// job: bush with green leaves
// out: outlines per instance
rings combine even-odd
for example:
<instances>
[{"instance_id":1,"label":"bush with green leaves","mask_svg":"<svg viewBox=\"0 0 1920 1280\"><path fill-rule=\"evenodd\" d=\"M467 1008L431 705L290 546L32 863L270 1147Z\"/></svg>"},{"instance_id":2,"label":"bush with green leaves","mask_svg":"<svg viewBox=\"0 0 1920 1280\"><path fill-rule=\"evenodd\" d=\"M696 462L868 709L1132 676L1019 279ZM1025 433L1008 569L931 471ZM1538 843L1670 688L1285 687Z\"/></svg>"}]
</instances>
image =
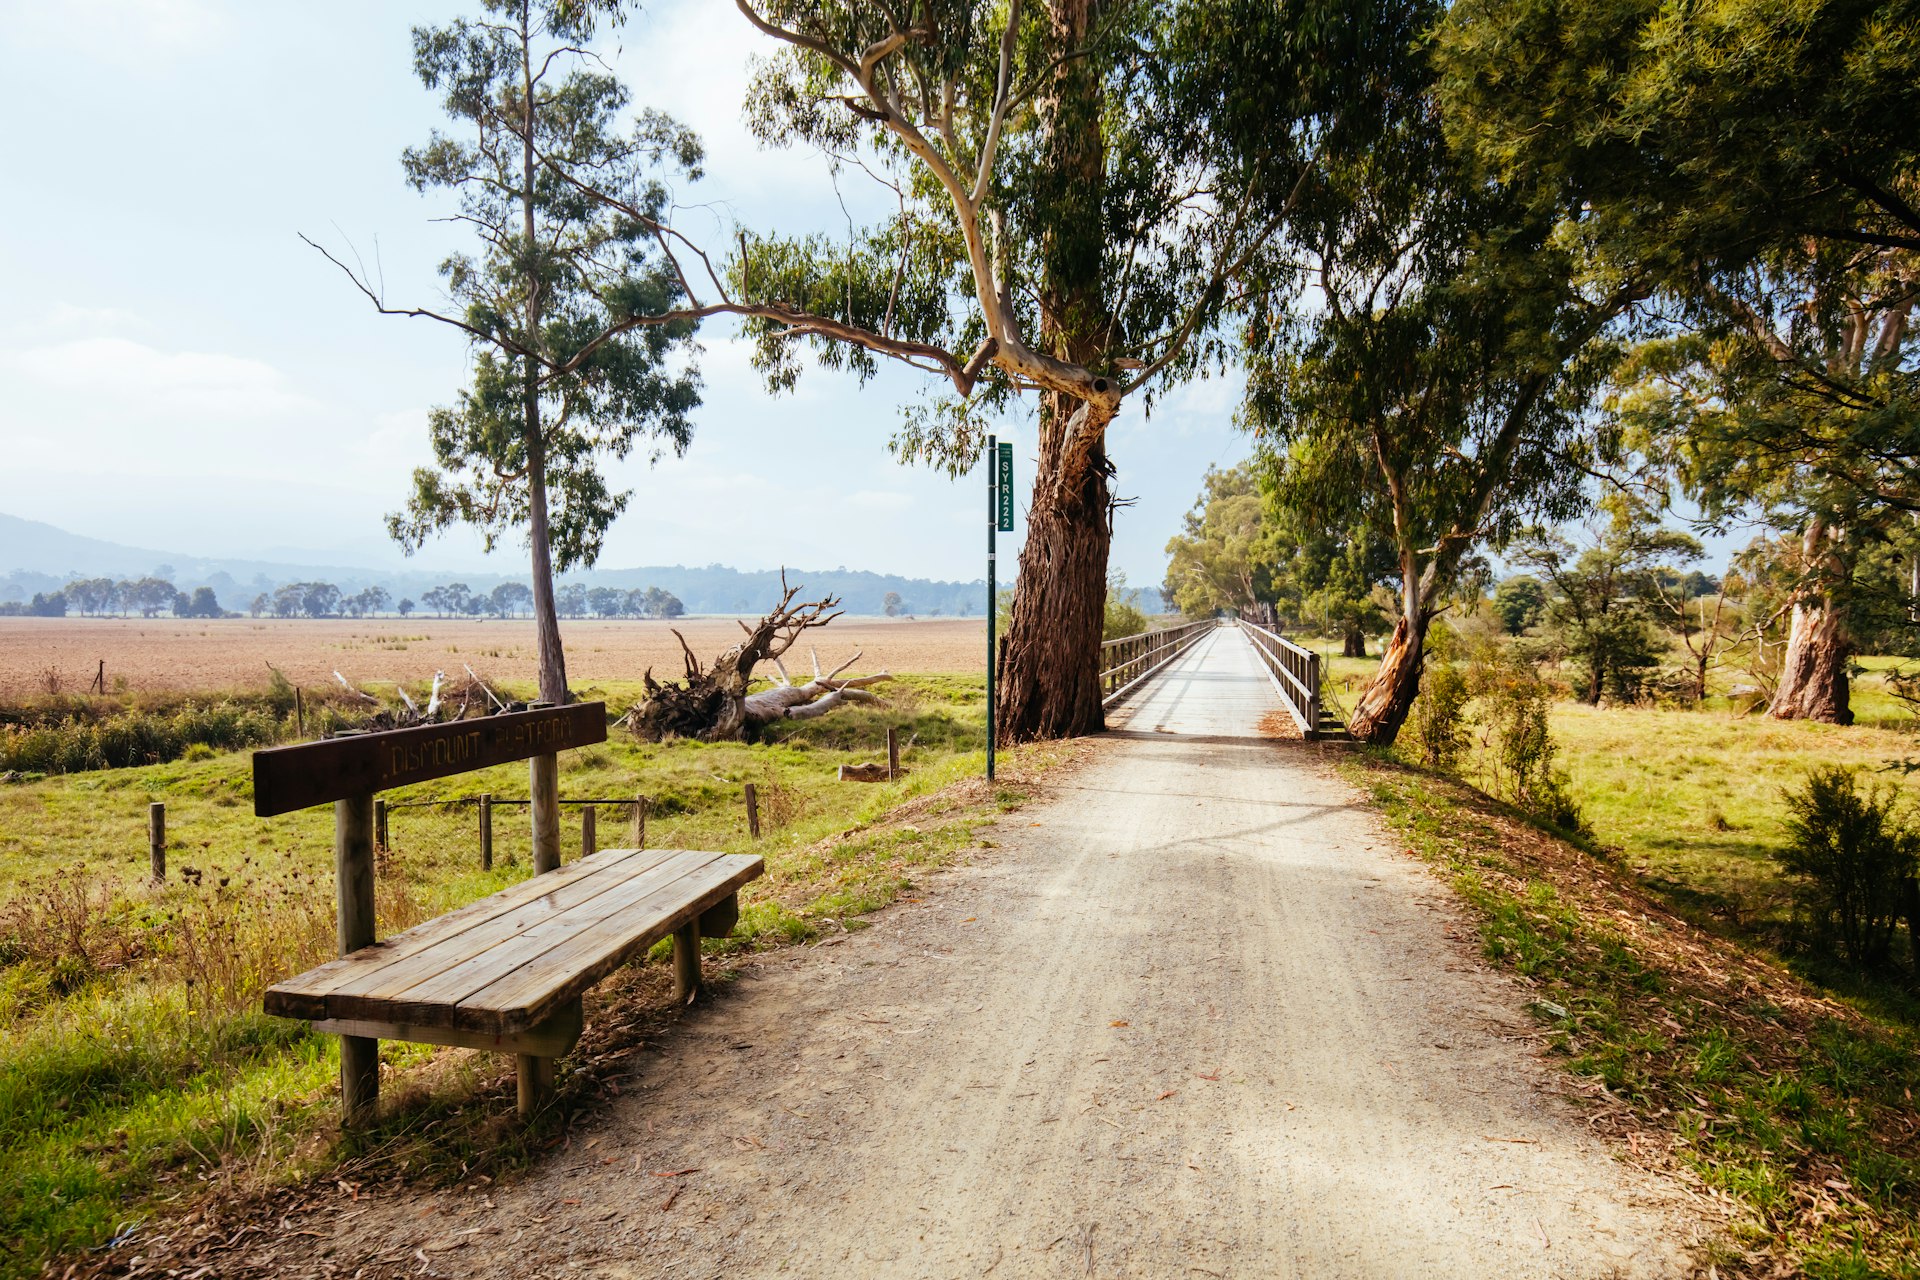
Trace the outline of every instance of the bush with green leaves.
<instances>
[{"instance_id":1,"label":"bush with green leaves","mask_svg":"<svg viewBox=\"0 0 1920 1280\"><path fill-rule=\"evenodd\" d=\"M1472 692L1465 674L1457 664L1450 662L1430 662L1423 675L1421 688L1410 714L1410 725L1420 761L1428 767L1447 772L1455 772L1469 742L1469 720L1467 714Z\"/></svg>"},{"instance_id":2,"label":"bush with green leaves","mask_svg":"<svg viewBox=\"0 0 1920 1280\"><path fill-rule=\"evenodd\" d=\"M1553 766L1558 749L1551 736L1549 718L1554 692L1525 653L1501 647L1481 653L1468 670L1468 686L1481 700L1483 722L1488 726L1493 747L1489 763L1491 791L1537 819L1577 838L1590 839L1592 834L1578 804L1567 790L1568 776Z\"/></svg>"},{"instance_id":3,"label":"bush with green leaves","mask_svg":"<svg viewBox=\"0 0 1920 1280\"><path fill-rule=\"evenodd\" d=\"M209 705L187 704L163 710L130 709L94 718L79 710L67 717L20 725L0 725L0 769L36 773L66 773L167 762L178 759L196 744L215 750L232 750L278 742L284 726L267 709L227 702Z\"/></svg>"},{"instance_id":4,"label":"bush with green leaves","mask_svg":"<svg viewBox=\"0 0 1920 1280\"><path fill-rule=\"evenodd\" d=\"M1788 845L1773 856L1795 883L1795 895L1802 917L1817 939L1837 946L1843 959L1860 968L1880 967L1888 961L1899 918L1905 910L1907 883L1920 871L1920 833L1913 830L1900 790L1891 783L1862 786L1856 770L1831 765L1811 771L1803 790L1786 793Z\"/></svg>"}]
</instances>

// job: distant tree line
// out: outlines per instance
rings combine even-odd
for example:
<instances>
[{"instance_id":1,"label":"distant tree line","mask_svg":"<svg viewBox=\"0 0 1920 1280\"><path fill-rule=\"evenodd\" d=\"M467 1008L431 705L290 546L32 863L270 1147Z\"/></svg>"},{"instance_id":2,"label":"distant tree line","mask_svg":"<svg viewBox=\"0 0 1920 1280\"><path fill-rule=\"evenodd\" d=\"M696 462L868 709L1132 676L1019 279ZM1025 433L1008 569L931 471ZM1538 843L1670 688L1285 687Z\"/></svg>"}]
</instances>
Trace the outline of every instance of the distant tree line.
<instances>
[{"instance_id":1,"label":"distant tree line","mask_svg":"<svg viewBox=\"0 0 1920 1280\"><path fill-rule=\"evenodd\" d=\"M360 618L392 614L407 617L422 611L440 618L516 618L529 616L534 601L530 586L522 582L502 582L488 591L476 591L460 581L428 589L419 599L395 598L387 588L374 584L351 594L326 581L288 582L254 596L246 613L255 618ZM223 609L213 589L204 585L184 593L164 578L151 576L119 582L109 578L76 579L57 591L36 593L30 601L0 602L0 616L222 618L242 615ZM627 590L572 583L561 587L555 597L561 615L573 617L672 619L685 616L685 605L675 594L657 587Z\"/></svg>"},{"instance_id":2,"label":"distant tree line","mask_svg":"<svg viewBox=\"0 0 1920 1280\"><path fill-rule=\"evenodd\" d=\"M591 616L603 618L628 617L636 618L669 619L681 617L686 611L682 601L672 593L657 587L625 590L607 587L590 588L578 583L567 583L556 591L556 607L562 616L577 618Z\"/></svg>"},{"instance_id":3,"label":"distant tree line","mask_svg":"<svg viewBox=\"0 0 1920 1280\"><path fill-rule=\"evenodd\" d=\"M233 616L223 609L211 587L197 587L190 593L182 592L164 578L149 576L138 579L117 581L106 577L73 580L56 592L37 592L29 602L0 602L0 616L64 617L73 614L84 616L216 618Z\"/></svg>"}]
</instances>

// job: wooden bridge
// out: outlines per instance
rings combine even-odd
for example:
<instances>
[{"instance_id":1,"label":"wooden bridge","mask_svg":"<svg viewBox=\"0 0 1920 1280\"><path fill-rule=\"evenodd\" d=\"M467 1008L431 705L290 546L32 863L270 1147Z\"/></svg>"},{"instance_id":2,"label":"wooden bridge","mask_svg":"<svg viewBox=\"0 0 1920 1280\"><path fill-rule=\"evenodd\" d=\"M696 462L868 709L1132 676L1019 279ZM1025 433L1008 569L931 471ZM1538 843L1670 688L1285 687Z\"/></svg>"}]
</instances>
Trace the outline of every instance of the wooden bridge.
<instances>
[{"instance_id":1,"label":"wooden bridge","mask_svg":"<svg viewBox=\"0 0 1920 1280\"><path fill-rule=\"evenodd\" d=\"M1307 740L1343 735L1344 729L1323 705L1321 657L1270 630L1244 620L1211 619L1108 641L1103 645L1102 680L1108 711L1130 706L1129 724L1141 720L1140 703L1175 708L1225 700L1244 713L1245 708L1277 700Z\"/></svg>"}]
</instances>

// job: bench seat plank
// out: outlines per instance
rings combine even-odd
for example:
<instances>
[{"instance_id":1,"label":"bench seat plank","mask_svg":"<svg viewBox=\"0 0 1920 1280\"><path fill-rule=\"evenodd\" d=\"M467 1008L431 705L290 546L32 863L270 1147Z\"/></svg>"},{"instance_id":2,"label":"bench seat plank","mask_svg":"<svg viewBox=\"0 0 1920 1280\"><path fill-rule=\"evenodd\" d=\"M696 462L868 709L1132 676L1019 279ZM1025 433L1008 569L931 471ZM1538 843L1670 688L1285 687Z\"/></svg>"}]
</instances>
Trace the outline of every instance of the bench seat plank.
<instances>
[{"instance_id":1,"label":"bench seat plank","mask_svg":"<svg viewBox=\"0 0 1920 1280\"><path fill-rule=\"evenodd\" d=\"M521 884L270 988L264 1003L269 1013L312 1020L351 1020L452 1028L495 1035L515 1035L533 1028L633 956L732 895L764 870L760 857L677 850L608 850Z\"/></svg>"},{"instance_id":2,"label":"bench seat plank","mask_svg":"<svg viewBox=\"0 0 1920 1280\"><path fill-rule=\"evenodd\" d=\"M543 876L535 876L390 938L384 939L275 985L267 994L266 1012L283 1016L311 1019L326 1017L325 998L332 992L373 983L376 975L412 957L448 944L460 945L463 934L523 912L526 928L537 922L540 913L525 911L531 905L543 905L548 911L563 910L611 888L626 878L656 866L676 851L610 849Z\"/></svg>"},{"instance_id":3,"label":"bench seat plank","mask_svg":"<svg viewBox=\"0 0 1920 1280\"><path fill-rule=\"evenodd\" d=\"M490 945L463 948L457 963L436 966L437 948L383 973L370 983L333 993L328 1003L332 1016L465 1025L455 1011L469 996L563 943L571 935L605 920L613 920L621 930L643 930L649 922L636 908L651 895L723 855L710 852L677 852L657 865L558 913L543 912L525 928L514 928L514 917L505 918L473 931L484 936L498 931L502 936ZM508 1030L488 1024L474 1029Z\"/></svg>"},{"instance_id":4,"label":"bench seat plank","mask_svg":"<svg viewBox=\"0 0 1920 1280\"><path fill-rule=\"evenodd\" d=\"M461 1001L455 1025L517 1027L521 1022L538 1023L563 1001L593 985L631 957L733 895L743 885L762 873L762 859L746 855L724 855L659 889L636 906L629 917L608 917L565 938L559 945ZM648 922L643 932L634 927L642 920Z\"/></svg>"},{"instance_id":5,"label":"bench seat plank","mask_svg":"<svg viewBox=\"0 0 1920 1280\"><path fill-rule=\"evenodd\" d=\"M425 1005L457 1003L460 995L472 989L471 969L491 962L511 963L511 957L545 948L541 940L556 928L569 928L581 919L600 919L658 883L681 874L680 866L691 858L709 859L717 854L692 855L670 850L646 857L615 860L594 876L574 882L557 893L528 902L386 966L368 970L360 979L328 992L330 1016L373 1016L353 1011L370 1002L392 1012L401 1006L387 1004L416 991Z\"/></svg>"}]
</instances>

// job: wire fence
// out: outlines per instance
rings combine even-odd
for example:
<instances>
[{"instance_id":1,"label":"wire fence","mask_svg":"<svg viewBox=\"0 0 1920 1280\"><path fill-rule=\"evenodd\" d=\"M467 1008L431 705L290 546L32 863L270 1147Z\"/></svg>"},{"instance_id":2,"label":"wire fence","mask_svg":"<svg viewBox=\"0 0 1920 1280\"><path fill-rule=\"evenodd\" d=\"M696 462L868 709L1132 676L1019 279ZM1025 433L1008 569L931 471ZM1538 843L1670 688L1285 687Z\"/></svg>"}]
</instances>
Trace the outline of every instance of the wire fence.
<instances>
[{"instance_id":1,"label":"wire fence","mask_svg":"<svg viewBox=\"0 0 1920 1280\"><path fill-rule=\"evenodd\" d=\"M446 799L376 802L376 846L389 855L443 862L471 861L478 867L530 865L533 854L529 797L480 795ZM561 798L561 852L567 862L603 848L645 848L647 800L639 796L624 798Z\"/></svg>"}]
</instances>

